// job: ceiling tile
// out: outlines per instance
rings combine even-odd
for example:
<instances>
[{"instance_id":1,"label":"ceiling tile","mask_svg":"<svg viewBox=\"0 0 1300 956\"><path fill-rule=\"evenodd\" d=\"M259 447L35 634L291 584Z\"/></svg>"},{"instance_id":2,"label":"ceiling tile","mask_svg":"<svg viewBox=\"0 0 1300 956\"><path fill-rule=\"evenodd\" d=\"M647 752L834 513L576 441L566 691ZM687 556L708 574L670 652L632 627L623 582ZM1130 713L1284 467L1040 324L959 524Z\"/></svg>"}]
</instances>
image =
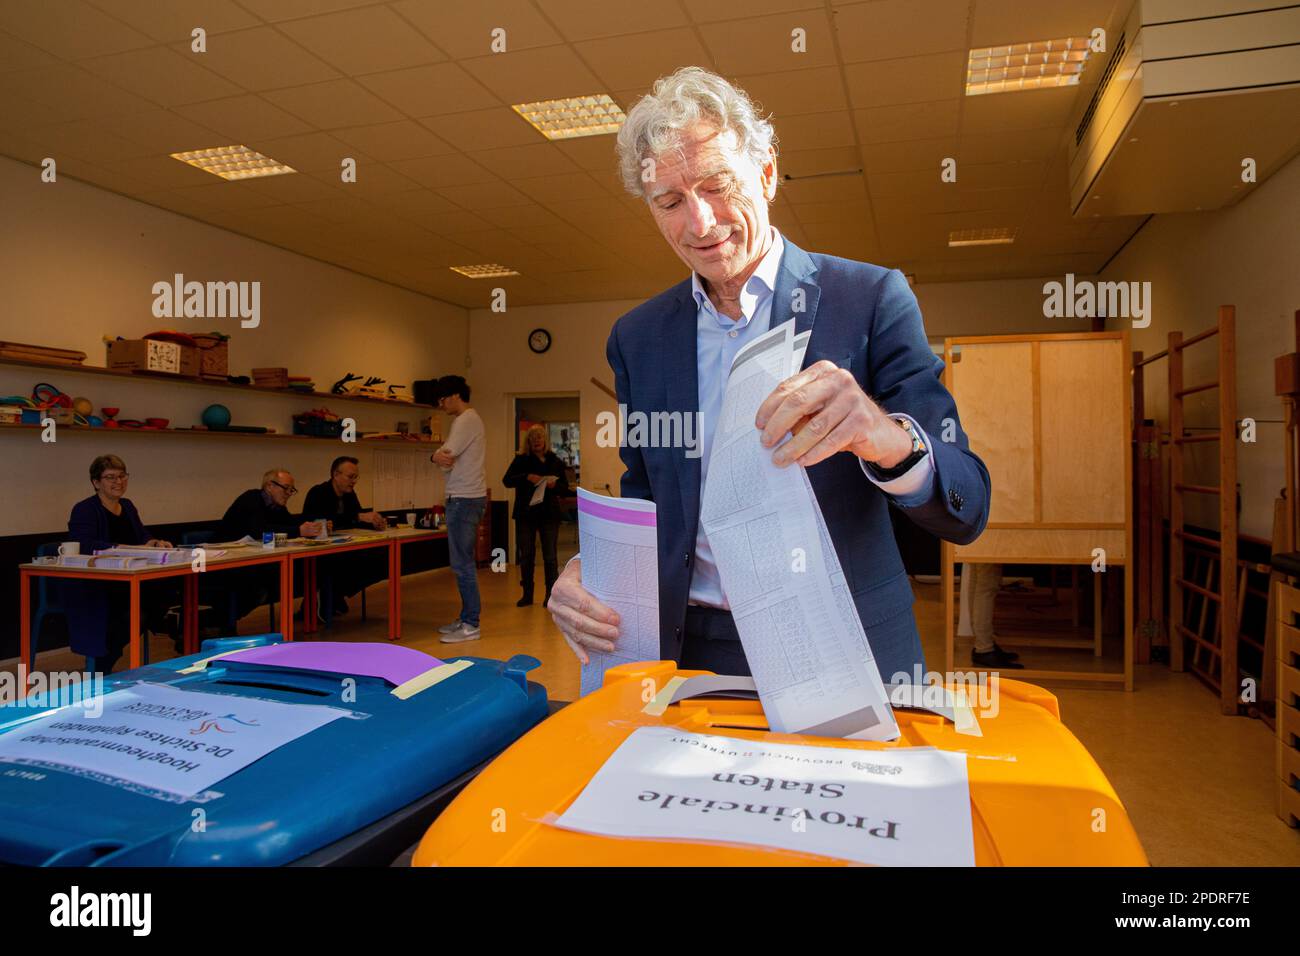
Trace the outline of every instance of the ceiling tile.
<instances>
[{"instance_id":1,"label":"ceiling tile","mask_svg":"<svg viewBox=\"0 0 1300 956\"><path fill-rule=\"evenodd\" d=\"M210 38L215 34L257 25L260 21L230 0L89 0L93 5L160 43L173 43L183 39L188 49L192 38L192 31L197 27L203 28ZM210 41L207 49L212 50L213 45Z\"/></svg>"},{"instance_id":2,"label":"ceiling tile","mask_svg":"<svg viewBox=\"0 0 1300 956\"><path fill-rule=\"evenodd\" d=\"M965 97L962 111L961 128L963 133L990 133L1011 130L1036 129L1046 127L1064 127L1068 122L1080 94L1079 87L1061 87L1045 89L981 95Z\"/></svg>"},{"instance_id":3,"label":"ceiling tile","mask_svg":"<svg viewBox=\"0 0 1300 956\"><path fill-rule=\"evenodd\" d=\"M956 136L962 102L956 98L922 103L876 107L854 111L859 139L865 144L871 144Z\"/></svg>"},{"instance_id":4,"label":"ceiling tile","mask_svg":"<svg viewBox=\"0 0 1300 956\"><path fill-rule=\"evenodd\" d=\"M388 194L418 189L419 184L388 165L372 161L358 162L355 182L342 183L337 172L327 173L323 172L310 174L325 184L336 188L343 194L365 199L370 199Z\"/></svg>"},{"instance_id":5,"label":"ceiling tile","mask_svg":"<svg viewBox=\"0 0 1300 956\"><path fill-rule=\"evenodd\" d=\"M45 108L44 120L50 122L107 116L152 110L157 104L115 86L73 64L60 65L0 74L0 97L5 103L6 112L11 109L10 100L35 103Z\"/></svg>"},{"instance_id":6,"label":"ceiling tile","mask_svg":"<svg viewBox=\"0 0 1300 956\"><path fill-rule=\"evenodd\" d=\"M0 73L51 65L57 62L56 57L30 44L0 32Z\"/></svg>"},{"instance_id":7,"label":"ceiling tile","mask_svg":"<svg viewBox=\"0 0 1300 956\"><path fill-rule=\"evenodd\" d=\"M735 0L684 0L686 8L692 20L697 23L706 23L721 20L729 20L737 18L738 8ZM744 13L753 16L782 13L804 9L821 8L825 6L825 0L745 0Z\"/></svg>"},{"instance_id":8,"label":"ceiling tile","mask_svg":"<svg viewBox=\"0 0 1300 956\"><path fill-rule=\"evenodd\" d=\"M971 43L976 47L1087 35L1096 27L1106 27L1115 5L1114 0L1073 0L1069 3L1028 3L1023 0L977 0L973 19Z\"/></svg>"},{"instance_id":9,"label":"ceiling tile","mask_svg":"<svg viewBox=\"0 0 1300 956\"><path fill-rule=\"evenodd\" d=\"M446 187L437 189L438 194L466 209L483 210L524 204L528 202L528 197L510 184L500 181L489 181L479 183Z\"/></svg>"},{"instance_id":10,"label":"ceiling tile","mask_svg":"<svg viewBox=\"0 0 1300 956\"><path fill-rule=\"evenodd\" d=\"M702 25L699 29L719 71L725 75L744 75L833 65L836 61L833 38L825 12L820 10L804 10L798 12ZM795 29L804 31L803 52L796 52Z\"/></svg>"},{"instance_id":11,"label":"ceiling tile","mask_svg":"<svg viewBox=\"0 0 1300 956\"><path fill-rule=\"evenodd\" d=\"M272 22L305 17L352 8L372 5L376 0L238 0L242 5L265 21Z\"/></svg>"},{"instance_id":12,"label":"ceiling tile","mask_svg":"<svg viewBox=\"0 0 1300 956\"><path fill-rule=\"evenodd\" d=\"M152 151L116 134L96 120L78 120L70 123L42 127L32 133L32 139L40 145L45 154L61 161L66 157L73 157L93 163L131 159L149 155Z\"/></svg>"},{"instance_id":13,"label":"ceiling tile","mask_svg":"<svg viewBox=\"0 0 1300 956\"><path fill-rule=\"evenodd\" d=\"M396 110L349 78L282 90L270 91L262 95L269 101L304 120L318 129L325 130L399 120L401 116Z\"/></svg>"},{"instance_id":14,"label":"ceiling tile","mask_svg":"<svg viewBox=\"0 0 1300 956\"><path fill-rule=\"evenodd\" d=\"M418 122L461 150L470 151L500 147L537 144L545 141L543 136L517 113L505 107L428 117Z\"/></svg>"},{"instance_id":15,"label":"ceiling tile","mask_svg":"<svg viewBox=\"0 0 1300 956\"><path fill-rule=\"evenodd\" d=\"M558 44L563 39L546 21L529 0L496 0L492 3L433 4L425 0L403 0L390 5L451 57L461 59L492 54L493 30L499 28L505 31L505 51L499 55L530 48Z\"/></svg>"},{"instance_id":16,"label":"ceiling tile","mask_svg":"<svg viewBox=\"0 0 1300 956\"><path fill-rule=\"evenodd\" d=\"M155 153L181 152L217 144L221 138L219 134L172 111L161 109L155 109L146 112L132 113L98 121L105 127Z\"/></svg>"},{"instance_id":17,"label":"ceiling tile","mask_svg":"<svg viewBox=\"0 0 1300 956\"><path fill-rule=\"evenodd\" d=\"M320 200L327 200L336 196L338 190L302 173L295 173L248 180L245 184L252 191L257 192L278 203L301 203Z\"/></svg>"},{"instance_id":18,"label":"ceiling tile","mask_svg":"<svg viewBox=\"0 0 1300 956\"><path fill-rule=\"evenodd\" d=\"M346 73L353 75L412 67L443 61L447 58L409 22L382 5L282 23L279 28L305 48Z\"/></svg>"},{"instance_id":19,"label":"ceiling tile","mask_svg":"<svg viewBox=\"0 0 1300 956\"><path fill-rule=\"evenodd\" d=\"M834 16L841 54L845 63L915 56L953 50L967 51L968 15L971 0L875 0L875 2L836 6Z\"/></svg>"},{"instance_id":20,"label":"ceiling tile","mask_svg":"<svg viewBox=\"0 0 1300 956\"><path fill-rule=\"evenodd\" d=\"M59 0L59 2L0 3L0 27L11 34L63 59L72 60L121 52L150 46L153 42L149 37L80 0Z\"/></svg>"},{"instance_id":21,"label":"ceiling tile","mask_svg":"<svg viewBox=\"0 0 1300 956\"><path fill-rule=\"evenodd\" d=\"M395 161L390 164L396 170L419 184L431 188L463 185L493 181L496 177L476 161L459 152L445 155Z\"/></svg>"},{"instance_id":22,"label":"ceiling tile","mask_svg":"<svg viewBox=\"0 0 1300 956\"><path fill-rule=\"evenodd\" d=\"M209 41L207 51L202 57L202 64L251 92L319 82L338 77L336 70L273 28L263 26L222 35Z\"/></svg>"},{"instance_id":23,"label":"ceiling tile","mask_svg":"<svg viewBox=\"0 0 1300 956\"><path fill-rule=\"evenodd\" d=\"M845 70L852 104L856 107L865 108L948 99L964 95L965 73L968 56L966 52L951 52L921 56L846 65Z\"/></svg>"},{"instance_id":24,"label":"ceiling tile","mask_svg":"<svg viewBox=\"0 0 1300 956\"><path fill-rule=\"evenodd\" d=\"M556 26L567 40L575 41L642 32L649 25L662 28L688 25L686 18L676 4L660 4L650 10L636 3L611 3L606 0L536 0L542 11Z\"/></svg>"},{"instance_id":25,"label":"ceiling tile","mask_svg":"<svg viewBox=\"0 0 1300 956\"><path fill-rule=\"evenodd\" d=\"M504 103L512 105L541 100L608 92L606 88L568 46L554 46L466 60L462 65Z\"/></svg>"},{"instance_id":26,"label":"ceiling tile","mask_svg":"<svg viewBox=\"0 0 1300 956\"><path fill-rule=\"evenodd\" d=\"M535 177L517 180L513 184L518 190L537 201L547 203L560 202L572 199L586 199L610 194L589 175L584 173L567 174Z\"/></svg>"},{"instance_id":27,"label":"ceiling tile","mask_svg":"<svg viewBox=\"0 0 1300 956\"><path fill-rule=\"evenodd\" d=\"M863 175L830 177L783 183L780 188L791 203L827 202L865 200L867 196Z\"/></svg>"},{"instance_id":28,"label":"ceiling tile","mask_svg":"<svg viewBox=\"0 0 1300 956\"><path fill-rule=\"evenodd\" d=\"M599 172L617 169L616 139L614 135L600 135L557 141L553 144L556 149L582 168ZM551 172L551 170L538 170L539 173Z\"/></svg>"},{"instance_id":29,"label":"ceiling tile","mask_svg":"<svg viewBox=\"0 0 1300 956\"><path fill-rule=\"evenodd\" d=\"M456 147L448 144L421 125L408 119L399 122L344 128L335 131L338 138L358 148L371 157L384 162L444 154L456 151Z\"/></svg>"},{"instance_id":30,"label":"ceiling tile","mask_svg":"<svg viewBox=\"0 0 1300 956\"><path fill-rule=\"evenodd\" d=\"M554 143L544 142L532 145L508 147L499 149L477 151L472 154L473 160L502 178L510 181L530 176L559 174L575 171L578 167Z\"/></svg>"},{"instance_id":31,"label":"ceiling tile","mask_svg":"<svg viewBox=\"0 0 1300 956\"><path fill-rule=\"evenodd\" d=\"M936 180L941 176L943 159L958 159L958 174L960 178L960 161L956 137L939 138L864 145L862 149L863 163L868 174L909 170L931 170Z\"/></svg>"},{"instance_id":32,"label":"ceiling tile","mask_svg":"<svg viewBox=\"0 0 1300 956\"><path fill-rule=\"evenodd\" d=\"M801 224L807 225L834 221L844 218L856 221L868 221L871 215L870 204L864 201L853 202L828 202L791 204L791 209Z\"/></svg>"},{"instance_id":33,"label":"ceiling tile","mask_svg":"<svg viewBox=\"0 0 1300 956\"><path fill-rule=\"evenodd\" d=\"M960 138L959 163L979 164L1023 160L1045 162L1051 158L1058 149L1064 151L1066 134L1063 128L1053 128L1022 130L983 134L963 134Z\"/></svg>"},{"instance_id":34,"label":"ceiling tile","mask_svg":"<svg viewBox=\"0 0 1300 956\"><path fill-rule=\"evenodd\" d=\"M791 70L742 76L733 81L749 95L763 113L775 115L779 135L782 119L787 116L808 113L818 113L845 108L848 103L839 67L819 67L805 70Z\"/></svg>"},{"instance_id":35,"label":"ceiling tile","mask_svg":"<svg viewBox=\"0 0 1300 956\"><path fill-rule=\"evenodd\" d=\"M244 90L204 67L201 54L181 54L165 46L145 49L85 60L80 65L91 72L123 88L164 106L173 106L237 95Z\"/></svg>"},{"instance_id":36,"label":"ceiling tile","mask_svg":"<svg viewBox=\"0 0 1300 956\"><path fill-rule=\"evenodd\" d=\"M310 129L309 125L258 96L249 94L241 96L177 107L176 111L185 117L222 135L228 142L208 144L209 146L241 144L246 138L270 138L306 132Z\"/></svg>"},{"instance_id":37,"label":"ceiling tile","mask_svg":"<svg viewBox=\"0 0 1300 956\"><path fill-rule=\"evenodd\" d=\"M782 149L798 150L821 149L834 147L855 146L856 139L849 111L835 111L831 112L783 117L779 122L778 135Z\"/></svg>"},{"instance_id":38,"label":"ceiling tile","mask_svg":"<svg viewBox=\"0 0 1300 956\"><path fill-rule=\"evenodd\" d=\"M699 40L694 30L689 28L679 28L574 43L574 48L602 81L606 90L641 88L648 92L657 78L673 72L677 67L688 64L712 68L712 59Z\"/></svg>"},{"instance_id":39,"label":"ceiling tile","mask_svg":"<svg viewBox=\"0 0 1300 956\"><path fill-rule=\"evenodd\" d=\"M244 144L301 172L329 173L335 181L341 183L342 159L349 157L355 159L360 165L368 162L373 158L361 154L347 144L327 133L312 132L288 136L246 138Z\"/></svg>"},{"instance_id":40,"label":"ceiling tile","mask_svg":"<svg viewBox=\"0 0 1300 956\"><path fill-rule=\"evenodd\" d=\"M443 63L409 69L367 75L359 79L363 85L410 117L417 118L499 106L500 102L458 64Z\"/></svg>"}]
</instances>

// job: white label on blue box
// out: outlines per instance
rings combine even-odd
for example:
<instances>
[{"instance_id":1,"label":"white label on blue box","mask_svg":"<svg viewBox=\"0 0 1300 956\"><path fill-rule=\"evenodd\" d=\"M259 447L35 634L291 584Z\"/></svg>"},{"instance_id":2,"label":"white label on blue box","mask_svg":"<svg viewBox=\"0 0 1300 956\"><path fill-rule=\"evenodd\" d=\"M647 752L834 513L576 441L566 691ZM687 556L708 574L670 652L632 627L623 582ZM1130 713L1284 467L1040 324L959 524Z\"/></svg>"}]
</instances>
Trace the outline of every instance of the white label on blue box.
<instances>
[{"instance_id":1,"label":"white label on blue box","mask_svg":"<svg viewBox=\"0 0 1300 956\"><path fill-rule=\"evenodd\" d=\"M749 844L875 865L974 866L971 807L965 754L926 748L867 749L784 744L692 733L665 727L643 727L631 733L554 825L607 836Z\"/></svg>"},{"instance_id":2,"label":"white label on blue box","mask_svg":"<svg viewBox=\"0 0 1300 956\"><path fill-rule=\"evenodd\" d=\"M89 771L152 789L185 796L195 796L280 747L339 718L346 712L326 706L288 704L221 694L198 693L150 683L140 683L91 701L58 709L0 733L0 760ZM89 717L102 705L102 713Z\"/></svg>"}]
</instances>

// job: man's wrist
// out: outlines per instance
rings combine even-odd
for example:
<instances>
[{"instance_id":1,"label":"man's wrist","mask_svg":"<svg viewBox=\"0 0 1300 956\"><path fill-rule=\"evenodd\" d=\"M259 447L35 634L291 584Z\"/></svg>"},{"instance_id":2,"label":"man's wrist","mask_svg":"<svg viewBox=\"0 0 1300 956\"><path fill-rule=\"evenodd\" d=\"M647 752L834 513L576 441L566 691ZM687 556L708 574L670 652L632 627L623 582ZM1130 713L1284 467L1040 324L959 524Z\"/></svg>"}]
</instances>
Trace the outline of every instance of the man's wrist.
<instances>
[{"instance_id":1,"label":"man's wrist","mask_svg":"<svg viewBox=\"0 0 1300 956\"><path fill-rule=\"evenodd\" d=\"M897 419L887 417L881 437L883 441L873 442L872 451L882 451L882 444L887 446L879 456L872 457L859 451L858 456L884 472L896 467L913 453L913 443L911 431L900 427Z\"/></svg>"}]
</instances>

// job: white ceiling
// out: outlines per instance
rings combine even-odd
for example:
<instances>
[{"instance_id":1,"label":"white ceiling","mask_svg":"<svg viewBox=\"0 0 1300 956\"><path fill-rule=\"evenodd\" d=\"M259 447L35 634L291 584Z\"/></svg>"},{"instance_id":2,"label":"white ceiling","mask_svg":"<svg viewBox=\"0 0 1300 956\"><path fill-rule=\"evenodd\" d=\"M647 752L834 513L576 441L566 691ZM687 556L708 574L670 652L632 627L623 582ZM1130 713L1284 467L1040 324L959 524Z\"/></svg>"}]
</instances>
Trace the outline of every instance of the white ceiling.
<instances>
[{"instance_id":1,"label":"white ceiling","mask_svg":"<svg viewBox=\"0 0 1300 956\"><path fill-rule=\"evenodd\" d=\"M1096 26L1114 28L1128 7L1124 0L670 0L657 4L608 0L9 0L0 4L0 153L31 163L55 156L61 174L467 307L485 306L495 285L507 288L511 305L648 297L686 274L655 229L641 201L624 194L616 177L612 135L549 143L510 109L512 103L605 91L627 109L658 76L692 63L726 74L774 115L784 176L772 216L778 227L804 248L903 268L921 282L1095 272L1141 224L1142 217L1073 219L1069 210L1066 142L1071 118L1091 94L1105 60L1090 61L1079 87L964 97L965 52L975 46L1088 34ZM171 152L239 143L299 169L297 174L229 183L169 158ZM1019 230L1013 245L948 249L949 229L998 226ZM470 280L446 267L490 260L514 267L522 274L505 280ZM941 183L938 166L945 156L958 160L957 183ZM207 53L191 53L190 32L197 25L207 30ZM358 182L340 182L341 158L358 160ZM490 52L491 30L505 28L508 53ZM791 52L791 30L806 30L807 52ZM861 173L804 179L860 167Z\"/></svg>"}]
</instances>

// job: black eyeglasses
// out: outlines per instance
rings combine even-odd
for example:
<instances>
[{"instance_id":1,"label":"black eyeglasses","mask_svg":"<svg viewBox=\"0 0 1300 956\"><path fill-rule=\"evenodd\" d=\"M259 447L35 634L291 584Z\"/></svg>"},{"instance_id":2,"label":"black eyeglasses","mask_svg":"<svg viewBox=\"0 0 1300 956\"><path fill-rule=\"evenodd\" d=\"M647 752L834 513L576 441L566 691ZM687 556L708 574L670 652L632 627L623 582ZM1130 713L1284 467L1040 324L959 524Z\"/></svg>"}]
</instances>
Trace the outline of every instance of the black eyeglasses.
<instances>
[{"instance_id":1,"label":"black eyeglasses","mask_svg":"<svg viewBox=\"0 0 1300 956\"><path fill-rule=\"evenodd\" d=\"M297 493L298 489L295 487L286 486L273 479L271 483L282 489L288 496L292 496Z\"/></svg>"},{"instance_id":2,"label":"black eyeglasses","mask_svg":"<svg viewBox=\"0 0 1300 956\"><path fill-rule=\"evenodd\" d=\"M126 481L129 477L128 473L122 472L124 473L102 474L99 480L105 482L113 482Z\"/></svg>"}]
</instances>

